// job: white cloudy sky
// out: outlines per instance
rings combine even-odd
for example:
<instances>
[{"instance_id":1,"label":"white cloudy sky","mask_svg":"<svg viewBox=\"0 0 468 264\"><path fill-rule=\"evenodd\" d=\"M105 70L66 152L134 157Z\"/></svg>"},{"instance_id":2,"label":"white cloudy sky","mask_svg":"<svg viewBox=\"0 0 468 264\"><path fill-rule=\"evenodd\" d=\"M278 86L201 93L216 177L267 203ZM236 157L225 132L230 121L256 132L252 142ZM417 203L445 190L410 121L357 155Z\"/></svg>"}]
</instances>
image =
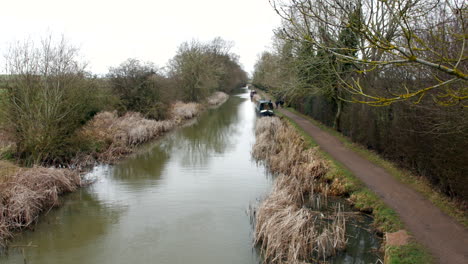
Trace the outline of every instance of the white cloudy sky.
<instances>
[{"instance_id":1,"label":"white cloudy sky","mask_svg":"<svg viewBox=\"0 0 468 264\"><path fill-rule=\"evenodd\" d=\"M1 0L2 13L0 17L0 52L2 57L10 43L28 38L36 39L51 33L58 36L64 34L67 40L80 47L82 55L90 65L89 69L95 73L106 73L109 67L118 65L127 58L136 58L146 61L151 61L163 67L169 59L173 57L179 44L192 39L207 41L219 36L226 40L234 41L235 45L233 51L238 54L245 70L251 72L257 56L271 44L272 30L279 25L280 20L267 0L125 0Z\"/></svg>"}]
</instances>

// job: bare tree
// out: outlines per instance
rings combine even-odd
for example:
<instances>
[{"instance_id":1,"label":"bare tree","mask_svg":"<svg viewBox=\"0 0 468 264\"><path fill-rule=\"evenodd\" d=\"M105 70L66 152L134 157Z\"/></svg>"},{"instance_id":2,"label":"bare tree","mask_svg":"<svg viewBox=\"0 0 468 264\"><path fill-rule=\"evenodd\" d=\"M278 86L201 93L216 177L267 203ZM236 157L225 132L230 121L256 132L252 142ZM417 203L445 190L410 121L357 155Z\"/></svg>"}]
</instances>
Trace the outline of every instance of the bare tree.
<instances>
[{"instance_id":1,"label":"bare tree","mask_svg":"<svg viewBox=\"0 0 468 264\"><path fill-rule=\"evenodd\" d=\"M169 99L168 92L167 81L161 72L153 63L147 62L141 62L136 59L128 59L116 67L111 67L107 76L109 78L111 88L115 94L119 97L119 109L121 112L132 111L141 112L147 117L155 119L165 119L168 108L167 104Z\"/></svg>"},{"instance_id":2,"label":"bare tree","mask_svg":"<svg viewBox=\"0 0 468 264\"><path fill-rule=\"evenodd\" d=\"M70 143L73 132L84 122L89 111L93 111L92 106L92 84L86 80L86 65L80 62L78 49L68 44L63 36L57 43L49 36L41 41L37 47L33 41L13 44L6 56L6 70L8 74L6 85L7 91L7 100L3 112L9 124L14 130L17 143L17 151L21 158L25 160L27 164L40 163L46 161L51 161L62 155L65 151L64 146Z\"/></svg>"},{"instance_id":3,"label":"bare tree","mask_svg":"<svg viewBox=\"0 0 468 264\"><path fill-rule=\"evenodd\" d=\"M271 2L276 11L286 21L280 33L284 38L311 43L316 50L324 50L346 63L352 63L355 69L355 75L348 79L340 79L345 89L354 96L347 100L357 102L380 106L404 100L412 100L416 103L420 102L425 95L431 94L437 103L444 105L466 104L468 97L468 66L466 54L467 19L468 7L466 1L460 0L402 0L388 1L366 0L293 0L286 3L278 1ZM402 69L414 79L423 77L427 85L409 88L405 84L383 92L373 90L366 86L363 80L367 78L378 78L395 69ZM350 49L336 44L342 29L348 29L359 37L358 47ZM354 11L359 13L359 20L353 23L349 19ZM348 52L355 52L357 56L351 56Z\"/></svg>"},{"instance_id":4,"label":"bare tree","mask_svg":"<svg viewBox=\"0 0 468 264\"><path fill-rule=\"evenodd\" d=\"M194 40L182 44L179 48L175 57L170 61L169 65L170 71L169 75L176 81L180 89L183 91L182 98L187 101L200 101L216 90L231 90L239 84L246 82L246 74L241 68L238 62L238 57L229 52L233 44L216 37L213 41L207 43L203 43Z\"/></svg>"}]
</instances>

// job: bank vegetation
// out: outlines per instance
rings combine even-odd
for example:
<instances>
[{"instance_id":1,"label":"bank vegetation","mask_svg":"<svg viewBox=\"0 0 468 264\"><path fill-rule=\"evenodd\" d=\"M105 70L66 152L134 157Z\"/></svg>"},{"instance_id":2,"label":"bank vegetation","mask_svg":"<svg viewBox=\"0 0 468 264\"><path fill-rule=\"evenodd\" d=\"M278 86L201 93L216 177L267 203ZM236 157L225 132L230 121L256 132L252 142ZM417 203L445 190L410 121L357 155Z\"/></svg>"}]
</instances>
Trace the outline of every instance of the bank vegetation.
<instances>
[{"instance_id":1,"label":"bank vegetation","mask_svg":"<svg viewBox=\"0 0 468 264\"><path fill-rule=\"evenodd\" d=\"M328 182L326 178L329 168L327 162L317 155L317 148L309 148L303 138L289 125L276 117L265 117L258 120L256 126L256 142L251 153L255 158L264 162L272 173L276 175L273 188L269 195L259 205L253 209L255 244L260 247L265 263L302 263L324 261L346 247L346 233L345 218L339 204L331 213L321 209L320 203L330 194L342 194L342 187L338 181Z\"/></svg>"},{"instance_id":2,"label":"bank vegetation","mask_svg":"<svg viewBox=\"0 0 468 264\"><path fill-rule=\"evenodd\" d=\"M338 0L326 1L272 1L272 6L282 18L282 25L276 30L272 49L259 56L253 76L253 85L265 90L288 105L341 133L353 141L378 154L430 183L434 189L444 194L466 212L468 195L466 171L468 171L468 112L467 108L468 90L467 80L468 68L466 40L468 26L466 1L452 0L436 1L429 0L411 1L407 0L387 1L358 0L346 1Z\"/></svg>"},{"instance_id":3,"label":"bank vegetation","mask_svg":"<svg viewBox=\"0 0 468 264\"><path fill-rule=\"evenodd\" d=\"M168 131L199 115L207 107L214 107L223 103L228 99L227 93L245 85L248 78L238 62L238 55L231 53L232 44L220 38L204 43L195 40L181 44L172 60L163 69L151 63L131 58L114 67L104 76L96 76L87 70L87 65L80 60L81 56L79 50L68 43L64 37L58 40L50 36L37 43L26 41L12 44L6 55L5 75L0 76L0 245L5 245L11 234L36 222L40 214L59 204L59 195L74 190L82 185L79 173L97 163L111 163L135 151L139 145L159 137Z\"/></svg>"},{"instance_id":4,"label":"bank vegetation","mask_svg":"<svg viewBox=\"0 0 468 264\"><path fill-rule=\"evenodd\" d=\"M256 122L256 142L251 153L255 158L263 162L273 174L275 179L273 189L267 197L252 209L252 220L254 224L254 242L261 250L265 263L321 263L342 250L346 250L346 220L340 206L327 210L326 202L328 196L340 196L345 198L358 210L364 213L371 214L374 220L372 225L376 234L384 237L383 249L385 256L385 263L433 263L432 257L411 236L403 245L395 245L386 240L395 234L405 233L403 224L396 213L383 203L381 199L341 165L336 162L320 149L314 141L294 123L277 117L263 117Z\"/></svg>"}]
</instances>

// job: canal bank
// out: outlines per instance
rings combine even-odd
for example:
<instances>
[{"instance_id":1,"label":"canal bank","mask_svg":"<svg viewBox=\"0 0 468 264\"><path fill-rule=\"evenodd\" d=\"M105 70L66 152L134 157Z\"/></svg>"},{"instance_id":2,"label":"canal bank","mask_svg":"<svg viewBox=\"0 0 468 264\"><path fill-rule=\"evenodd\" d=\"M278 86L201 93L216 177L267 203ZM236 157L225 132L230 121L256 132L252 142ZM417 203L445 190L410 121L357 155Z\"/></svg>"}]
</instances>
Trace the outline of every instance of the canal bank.
<instances>
[{"instance_id":1,"label":"canal bank","mask_svg":"<svg viewBox=\"0 0 468 264\"><path fill-rule=\"evenodd\" d=\"M347 145L343 139L330 131L316 121L299 113L293 109L284 109L282 107L276 111L278 115L287 119L290 124L299 132L304 140L308 142L309 148L314 148L319 147L318 152L320 157L328 161L330 169L326 176L332 185L341 186L340 191L334 194L348 197L348 201L357 209L372 216L373 220L372 229L385 236L382 248L385 254L384 263L435 263L434 255L418 241L413 238L411 233L404 230L405 226L397 213L385 203L383 198L391 196L383 195L379 196L372 190L376 187L370 186L366 186L367 182L363 181L356 171L351 171L345 164L351 164L356 161L355 157L359 155L346 147L339 143L340 139L344 145ZM456 259L455 263L461 262L463 257L459 253L464 250L462 246L457 249L457 254L445 254L445 257L439 259L439 261L447 261L448 258ZM336 153L333 155L324 151L331 148L341 151L348 152L348 155L339 154L342 158L337 160ZM266 92L260 91L260 95L266 98L272 98ZM466 232L462 227L457 227L460 236ZM363 174L374 173L374 169L367 169ZM407 186L402 185L393 189L403 188L407 189ZM355 164L362 164L362 156L359 161ZM380 166L379 162L369 167ZM363 162L370 165L370 159ZM345 162L346 157L354 157ZM321 138L320 142L316 140L316 137ZM384 170L381 168L378 169L380 173ZM406 199L405 202L411 201L413 199ZM362 150L361 155L366 152ZM419 198L415 200L424 201ZM425 219L432 219L430 216ZM461 245L465 243L457 243ZM453 263L449 261L446 263Z\"/></svg>"},{"instance_id":2,"label":"canal bank","mask_svg":"<svg viewBox=\"0 0 468 264\"><path fill-rule=\"evenodd\" d=\"M8 241L17 233L26 228L32 228L38 221L41 215L60 205L60 196L78 189L93 182L88 180L83 181L81 176L98 164L110 164L122 159L139 150L142 144L157 139L173 129L181 126L192 120L207 108L214 108L224 103L230 97L222 92L217 92L207 98L205 104L176 102L170 106L170 113L167 120L153 120L144 118L140 113L128 112L119 117L116 112L100 112L76 132L76 138L81 138L82 150L77 152L74 158L65 163L58 163L53 167L47 167L35 166L31 168L20 167L10 162L0 160L0 211L0 248L8 245ZM10 141L9 148L14 149L16 144Z\"/></svg>"},{"instance_id":3,"label":"canal bank","mask_svg":"<svg viewBox=\"0 0 468 264\"><path fill-rule=\"evenodd\" d=\"M242 93L230 99L217 109L209 109L200 115L195 123L177 129L137 153L113 166L99 166L87 177L97 179L94 184L64 197L63 206L53 210L43 217L32 232L26 231L13 240L8 255L0 258L0 263L18 263L26 259L27 263L222 263L259 263L259 256L252 249L251 225L246 210L248 205L266 192L270 184L263 167L259 167L250 157L251 146L254 142L253 129L256 116L246 94Z\"/></svg>"},{"instance_id":4,"label":"canal bank","mask_svg":"<svg viewBox=\"0 0 468 264\"><path fill-rule=\"evenodd\" d=\"M25 232L12 241L8 255L0 257L1 263L94 263L218 263L258 263L262 261L256 249L252 249L253 238L249 215L246 211L249 205L266 196L272 185L272 178L264 167L251 158L251 150L255 140L254 127L256 118L253 105L245 90L238 95L234 95L224 104L216 109L209 109L198 117L197 121L175 130L116 165L96 167L87 177L97 180L94 184L64 197L63 206L49 212L32 231ZM366 263L360 254L372 252L375 242L364 227L357 224L351 236L356 239L353 247L332 263Z\"/></svg>"}]
</instances>

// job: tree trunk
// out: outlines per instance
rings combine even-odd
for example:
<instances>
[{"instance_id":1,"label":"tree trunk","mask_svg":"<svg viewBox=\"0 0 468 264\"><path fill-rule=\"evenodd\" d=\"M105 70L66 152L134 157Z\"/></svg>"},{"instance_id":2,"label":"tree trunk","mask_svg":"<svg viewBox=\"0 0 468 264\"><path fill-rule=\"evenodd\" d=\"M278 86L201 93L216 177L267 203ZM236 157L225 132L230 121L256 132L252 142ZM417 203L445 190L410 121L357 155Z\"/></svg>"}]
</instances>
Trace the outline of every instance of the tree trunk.
<instances>
[{"instance_id":1,"label":"tree trunk","mask_svg":"<svg viewBox=\"0 0 468 264\"><path fill-rule=\"evenodd\" d=\"M336 99L337 110L335 116L333 124L333 128L338 131L340 132L340 122L342 110L343 103L344 102L339 99Z\"/></svg>"}]
</instances>

